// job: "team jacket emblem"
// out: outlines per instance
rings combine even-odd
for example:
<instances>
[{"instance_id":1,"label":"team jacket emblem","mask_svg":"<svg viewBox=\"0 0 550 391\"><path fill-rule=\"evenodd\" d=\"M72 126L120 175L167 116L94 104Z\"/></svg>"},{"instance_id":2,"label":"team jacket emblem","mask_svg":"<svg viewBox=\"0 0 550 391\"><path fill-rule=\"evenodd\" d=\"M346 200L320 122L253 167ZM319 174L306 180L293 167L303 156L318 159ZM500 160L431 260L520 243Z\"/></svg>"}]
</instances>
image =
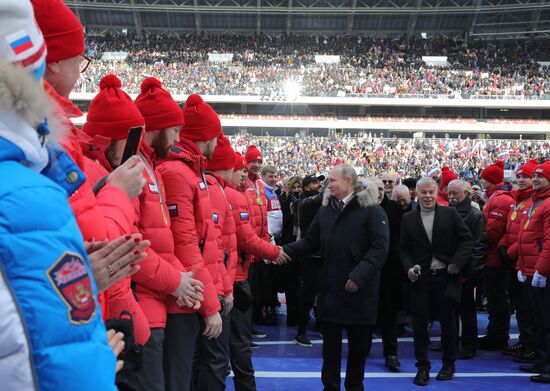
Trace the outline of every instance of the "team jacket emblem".
<instances>
[{"instance_id":1,"label":"team jacket emblem","mask_svg":"<svg viewBox=\"0 0 550 391\"><path fill-rule=\"evenodd\" d=\"M96 306L91 280L85 263L81 256L73 253L65 252L50 268L46 273L49 279L56 291L68 308L68 313L69 321L74 324L87 323L94 317Z\"/></svg>"}]
</instances>

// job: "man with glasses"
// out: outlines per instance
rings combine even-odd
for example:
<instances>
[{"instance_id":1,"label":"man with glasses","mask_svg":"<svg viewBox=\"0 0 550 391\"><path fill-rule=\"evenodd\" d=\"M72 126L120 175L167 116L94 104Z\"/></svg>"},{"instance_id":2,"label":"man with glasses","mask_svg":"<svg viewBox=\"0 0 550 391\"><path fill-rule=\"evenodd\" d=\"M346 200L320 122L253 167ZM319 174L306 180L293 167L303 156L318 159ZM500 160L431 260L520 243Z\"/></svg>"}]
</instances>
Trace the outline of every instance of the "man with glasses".
<instances>
[{"instance_id":1,"label":"man with glasses","mask_svg":"<svg viewBox=\"0 0 550 391\"><path fill-rule=\"evenodd\" d=\"M392 192L394 188L397 184L397 178L394 172L387 172L383 174L382 174L381 178L384 186L384 192L387 197L391 199Z\"/></svg>"}]
</instances>

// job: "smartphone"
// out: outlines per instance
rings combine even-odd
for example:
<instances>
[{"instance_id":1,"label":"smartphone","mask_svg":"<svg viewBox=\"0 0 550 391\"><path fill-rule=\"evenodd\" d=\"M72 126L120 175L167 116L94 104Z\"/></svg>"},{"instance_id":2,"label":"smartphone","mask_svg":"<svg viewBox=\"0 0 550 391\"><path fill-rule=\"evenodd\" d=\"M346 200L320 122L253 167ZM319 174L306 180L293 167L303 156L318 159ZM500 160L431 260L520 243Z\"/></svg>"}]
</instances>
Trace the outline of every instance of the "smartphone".
<instances>
[{"instance_id":1,"label":"smartphone","mask_svg":"<svg viewBox=\"0 0 550 391\"><path fill-rule=\"evenodd\" d=\"M140 126L138 127L134 127L130 129L127 139L121 162L122 165L125 162L131 157L137 154L139 150L142 140L144 127Z\"/></svg>"}]
</instances>

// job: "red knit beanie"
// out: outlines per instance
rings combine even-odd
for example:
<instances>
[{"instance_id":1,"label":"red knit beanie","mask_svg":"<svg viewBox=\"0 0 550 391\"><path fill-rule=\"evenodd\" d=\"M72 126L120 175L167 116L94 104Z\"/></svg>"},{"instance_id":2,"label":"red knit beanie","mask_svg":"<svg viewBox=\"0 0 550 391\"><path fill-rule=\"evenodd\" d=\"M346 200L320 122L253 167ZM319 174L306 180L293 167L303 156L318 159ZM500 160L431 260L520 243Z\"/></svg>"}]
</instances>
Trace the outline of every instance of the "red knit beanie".
<instances>
[{"instance_id":1,"label":"red knit beanie","mask_svg":"<svg viewBox=\"0 0 550 391\"><path fill-rule=\"evenodd\" d=\"M91 136L100 135L109 138L114 141L119 140L126 139L130 128L145 125L145 121L129 95L121 89L121 82L116 75L110 74L102 78L100 82L100 91L91 102L88 110L87 121L82 128L84 132Z\"/></svg>"},{"instance_id":2,"label":"red knit beanie","mask_svg":"<svg viewBox=\"0 0 550 391\"><path fill-rule=\"evenodd\" d=\"M440 182L439 189L441 189L447 186L453 180L458 179L458 177L448 166L444 166L442 169L441 174L441 178Z\"/></svg>"},{"instance_id":3,"label":"red knit beanie","mask_svg":"<svg viewBox=\"0 0 550 391\"><path fill-rule=\"evenodd\" d=\"M223 135L218 138L216 147L213 154L211 159L207 162L207 171L219 171L233 169L235 165L237 159L236 158L235 152L231 146L229 140Z\"/></svg>"},{"instance_id":4,"label":"red knit beanie","mask_svg":"<svg viewBox=\"0 0 550 391\"><path fill-rule=\"evenodd\" d=\"M517 169L515 173L517 175L522 174L531 177L538 164L538 160L530 160Z\"/></svg>"},{"instance_id":5,"label":"red knit beanie","mask_svg":"<svg viewBox=\"0 0 550 391\"><path fill-rule=\"evenodd\" d=\"M183 113L185 124L180 133L180 137L186 138L192 141L207 141L220 136L223 134L220 120L217 114L212 108L212 107L204 102L200 95L196 94L192 94L188 98L183 109Z\"/></svg>"},{"instance_id":6,"label":"red knit beanie","mask_svg":"<svg viewBox=\"0 0 550 391\"><path fill-rule=\"evenodd\" d=\"M542 164L538 165L533 172L541 175L550 180L550 160L548 160Z\"/></svg>"},{"instance_id":7,"label":"red knit beanie","mask_svg":"<svg viewBox=\"0 0 550 391\"><path fill-rule=\"evenodd\" d=\"M74 13L60 0L31 0L33 6L36 21L43 34L47 48L47 53L46 62L51 63L61 61L77 56L83 53L85 49L85 45L83 27Z\"/></svg>"},{"instance_id":8,"label":"red knit beanie","mask_svg":"<svg viewBox=\"0 0 550 391\"><path fill-rule=\"evenodd\" d=\"M146 131L157 131L173 127L184 125L183 115L179 106L174 100L168 91L162 88L162 84L159 80L153 77L148 77L141 84L141 93L136 97L135 104L143 116L145 120Z\"/></svg>"},{"instance_id":9,"label":"red knit beanie","mask_svg":"<svg viewBox=\"0 0 550 391\"><path fill-rule=\"evenodd\" d=\"M504 179L504 163L502 160L498 160L496 163L487 167L483 170L480 177L495 185L502 183Z\"/></svg>"},{"instance_id":10,"label":"red knit beanie","mask_svg":"<svg viewBox=\"0 0 550 391\"><path fill-rule=\"evenodd\" d=\"M247 150L245 155L245 159L247 164L255 160L259 160L262 161L263 159L262 155L258 148L254 145L250 145Z\"/></svg>"},{"instance_id":11,"label":"red knit beanie","mask_svg":"<svg viewBox=\"0 0 550 391\"><path fill-rule=\"evenodd\" d=\"M236 171L246 168L246 163L243 158L241 154L237 152L235 152L235 157L236 159L234 167L234 171Z\"/></svg>"}]
</instances>

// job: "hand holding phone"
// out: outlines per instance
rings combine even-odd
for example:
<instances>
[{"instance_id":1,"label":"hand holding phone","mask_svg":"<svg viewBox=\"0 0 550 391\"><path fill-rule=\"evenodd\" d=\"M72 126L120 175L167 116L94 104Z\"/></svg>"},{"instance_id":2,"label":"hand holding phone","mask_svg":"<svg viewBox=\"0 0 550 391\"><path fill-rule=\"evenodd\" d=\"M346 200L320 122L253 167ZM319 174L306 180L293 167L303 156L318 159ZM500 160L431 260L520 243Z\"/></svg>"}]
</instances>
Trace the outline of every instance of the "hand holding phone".
<instances>
[{"instance_id":1,"label":"hand holding phone","mask_svg":"<svg viewBox=\"0 0 550 391\"><path fill-rule=\"evenodd\" d=\"M121 164L125 163L130 157L137 155L142 141L144 128L141 126L137 127L130 128L127 139L121 162Z\"/></svg>"}]
</instances>

